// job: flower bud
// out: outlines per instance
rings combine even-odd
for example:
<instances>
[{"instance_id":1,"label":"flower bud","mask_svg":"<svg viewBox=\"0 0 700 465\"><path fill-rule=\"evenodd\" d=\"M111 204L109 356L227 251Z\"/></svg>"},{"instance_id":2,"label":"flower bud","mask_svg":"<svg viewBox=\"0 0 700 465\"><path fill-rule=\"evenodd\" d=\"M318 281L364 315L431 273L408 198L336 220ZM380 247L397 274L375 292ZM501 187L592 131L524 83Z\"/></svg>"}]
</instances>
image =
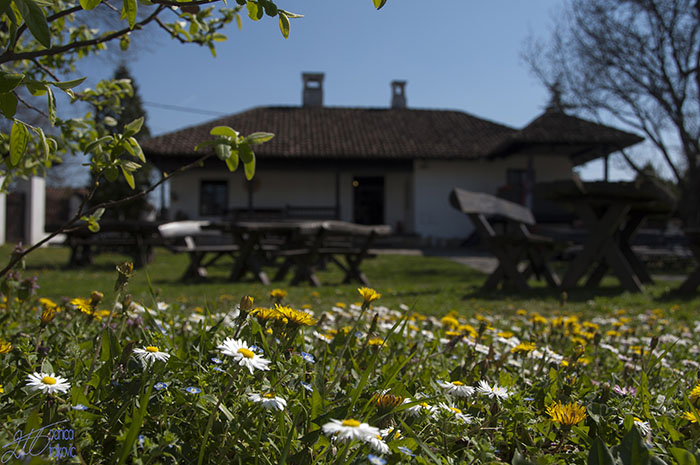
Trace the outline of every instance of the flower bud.
<instances>
[{"instance_id":1,"label":"flower bud","mask_svg":"<svg viewBox=\"0 0 700 465\"><path fill-rule=\"evenodd\" d=\"M243 296L241 299L239 306L241 310L246 311L244 312L249 312L253 307L254 298L250 296Z\"/></svg>"},{"instance_id":2,"label":"flower bud","mask_svg":"<svg viewBox=\"0 0 700 465\"><path fill-rule=\"evenodd\" d=\"M56 312L55 308L47 307L42 312L40 317L42 326L46 325L54 319Z\"/></svg>"},{"instance_id":3,"label":"flower bud","mask_svg":"<svg viewBox=\"0 0 700 465\"><path fill-rule=\"evenodd\" d=\"M98 305L103 299L104 298L104 294L100 292L95 290L96 291L92 291L91 296L91 306L94 307Z\"/></svg>"}]
</instances>

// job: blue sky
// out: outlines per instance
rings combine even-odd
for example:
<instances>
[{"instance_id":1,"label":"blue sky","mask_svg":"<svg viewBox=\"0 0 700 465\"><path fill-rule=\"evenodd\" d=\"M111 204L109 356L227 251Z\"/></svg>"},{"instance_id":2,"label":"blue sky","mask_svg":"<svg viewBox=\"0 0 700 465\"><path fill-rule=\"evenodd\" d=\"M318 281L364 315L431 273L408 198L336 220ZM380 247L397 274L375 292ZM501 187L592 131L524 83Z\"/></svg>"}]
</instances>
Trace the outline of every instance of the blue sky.
<instances>
[{"instance_id":1,"label":"blue sky","mask_svg":"<svg viewBox=\"0 0 700 465\"><path fill-rule=\"evenodd\" d=\"M207 49L193 45L184 46L169 39L159 29L148 29L133 37L132 43L140 43L137 53L129 53L126 58L146 106L150 131L157 135L210 120L217 116L163 109L149 103L172 105L228 114L263 105L299 105L301 101L301 72L325 72L324 104L332 106L387 107L390 101L390 80L407 80L406 94L409 107L459 110L514 127L522 127L540 114L548 99L547 93L520 57L529 35L548 37L554 15L560 12L561 0L444 0L427 2L423 0L389 0L383 10L375 11L370 0L306 0L302 2L279 0L280 7L306 16L292 21L290 38L285 40L280 33L276 19L265 17L257 23L244 18L242 31L233 25L225 31L228 41L219 44L215 59ZM582 171L586 178L600 178L602 171L599 163ZM102 77L111 76L110 64L101 63L90 72Z\"/></svg>"}]
</instances>

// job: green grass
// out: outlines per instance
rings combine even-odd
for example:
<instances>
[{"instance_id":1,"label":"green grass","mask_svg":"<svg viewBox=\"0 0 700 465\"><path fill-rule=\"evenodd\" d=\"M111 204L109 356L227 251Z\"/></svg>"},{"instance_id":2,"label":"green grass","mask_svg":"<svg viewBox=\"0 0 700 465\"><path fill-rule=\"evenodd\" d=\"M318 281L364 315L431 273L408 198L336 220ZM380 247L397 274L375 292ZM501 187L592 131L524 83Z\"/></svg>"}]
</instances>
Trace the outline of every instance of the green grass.
<instances>
[{"instance_id":1,"label":"green grass","mask_svg":"<svg viewBox=\"0 0 700 465\"><path fill-rule=\"evenodd\" d=\"M487 276L470 268L444 258L401 255L381 255L374 259L366 260L362 267L375 289L383 294L380 303L394 309L404 304L422 313L440 315L453 309L465 314L481 311L493 312L510 311L519 308L548 312L559 308L561 292L547 288L539 283L532 283L535 287L527 293L508 291L484 293L479 290ZM266 287L249 277L244 282L231 282L227 279L232 263L231 259L223 259L209 270L209 276L202 281L184 282L179 279L189 263L185 254L173 254L163 249L157 249L154 261L143 269L135 271L128 290L136 300L151 302L150 288L158 298L168 301L185 299L191 303L202 306L224 294L232 295L237 299L243 295L252 295L261 306L269 302L269 290L280 287L289 293L288 301L300 304L307 303L317 308L348 300L348 296L359 296L356 291L358 284L341 284L342 274L333 264L329 264L328 269L317 273L324 286L315 288L308 285L290 286L288 282L276 282ZM116 275L115 265L129 258L114 254L97 255L94 265L76 269L66 269L69 253L66 248L45 248L30 254L26 259L25 276L37 275L41 295L54 299L88 296L92 290L101 290L109 299ZM595 313L622 308L650 309L678 305L689 318L693 318L693 314L700 303L700 292L690 296L678 296L671 291L680 283L662 281L647 287L643 293L635 294L624 292L615 278L606 277L601 287L594 290L576 290L568 292L567 309L575 312ZM11 245L0 246L0 254L7 256L11 250ZM268 275L274 275L274 269L268 269Z\"/></svg>"}]
</instances>

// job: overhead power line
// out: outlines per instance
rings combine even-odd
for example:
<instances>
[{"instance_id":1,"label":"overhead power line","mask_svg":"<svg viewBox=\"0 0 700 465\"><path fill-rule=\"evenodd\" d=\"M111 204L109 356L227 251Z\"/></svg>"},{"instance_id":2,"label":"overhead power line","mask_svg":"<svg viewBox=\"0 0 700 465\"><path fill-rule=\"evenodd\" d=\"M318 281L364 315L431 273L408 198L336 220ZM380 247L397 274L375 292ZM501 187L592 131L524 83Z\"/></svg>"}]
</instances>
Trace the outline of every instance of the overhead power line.
<instances>
[{"instance_id":1,"label":"overhead power line","mask_svg":"<svg viewBox=\"0 0 700 465\"><path fill-rule=\"evenodd\" d=\"M208 115L217 116L225 116L229 113L215 111L175 105L144 101L143 104L148 106L165 109L176 111L191 113Z\"/></svg>"}]
</instances>

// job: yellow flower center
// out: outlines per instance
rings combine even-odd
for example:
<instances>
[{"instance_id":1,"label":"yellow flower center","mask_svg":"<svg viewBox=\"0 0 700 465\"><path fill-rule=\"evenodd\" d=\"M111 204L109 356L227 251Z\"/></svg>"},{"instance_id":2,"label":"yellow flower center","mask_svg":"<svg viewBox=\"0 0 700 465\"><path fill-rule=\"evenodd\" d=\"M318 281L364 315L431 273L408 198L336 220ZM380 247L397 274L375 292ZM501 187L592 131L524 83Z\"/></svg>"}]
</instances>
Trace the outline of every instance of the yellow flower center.
<instances>
[{"instance_id":1,"label":"yellow flower center","mask_svg":"<svg viewBox=\"0 0 700 465\"><path fill-rule=\"evenodd\" d=\"M454 407L449 407L453 412L461 414L463 412L459 409Z\"/></svg>"},{"instance_id":2,"label":"yellow flower center","mask_svg":"<svg viewBox=\"0 0 700 465\"><path fill-rule=\"evenodd\" d=\"M452 384L456 386L465 386L463 385L465 384L460 381L453 381Z\"/></svg>"},{"instance_id":3,"label":"yellow flower center","mask_svg":"<svg viewBox=\"0 0 700 465\"><path fill-rule=\"evenodd\" d=\"M358 421L353 419L347 419L342 422L342 426L357 427L358 427L362 424Z\"/></svg>"},{"instance_id":4,"label":"yellow flower center","mask_svg":"<svg viewBox=\"0 0 700 465\"><path fill-rule=\"evenodd\" d=\"M49 385L53 385L57 382L55 378L48 376L46 376L42 378L42 383Z\"/></svg>"},{"instance_id":5,"label":"yellow flower center","mask_svg":"<svg viewBox=\"0 0 700 465\"><path fill-rule=\"evenodd\" d=\"M428 403L424 402L421 402L420 405L425 408L428 408L429 407Z\"/></svg>"},{"instance_id":6,"label":"yellow flower center","mask_svg":"<svg viewBox=\"0 0 700 465\"><path fill-rule=\"evenodd\" d=\"M252 359L252 357L253 359L255 354L251 350L244 348L240 348L237 352L242 354L244 357Z\"/></svg>"},{"instance_id":7,"label":"yellow flower center","mask_svg":"<svg viewBox=\"0 0 700 465\"><path fill-rule=\"evenodd\" d=\"M144 349L147 351L153 353L155 353L159 351L158 347L154 346L148 346Z\"/></svg>"},{"instance_id":8,"label":"yellow flower center","mask_svg":"<svg viewBox=\"0 0 700 465\"><path fill-rule=\"evenodd\" d=\"M276 396L272 393L266 393L262 395L264 396L262 397L269 398L273 398Z\"/></svg>"}]
</instances>

